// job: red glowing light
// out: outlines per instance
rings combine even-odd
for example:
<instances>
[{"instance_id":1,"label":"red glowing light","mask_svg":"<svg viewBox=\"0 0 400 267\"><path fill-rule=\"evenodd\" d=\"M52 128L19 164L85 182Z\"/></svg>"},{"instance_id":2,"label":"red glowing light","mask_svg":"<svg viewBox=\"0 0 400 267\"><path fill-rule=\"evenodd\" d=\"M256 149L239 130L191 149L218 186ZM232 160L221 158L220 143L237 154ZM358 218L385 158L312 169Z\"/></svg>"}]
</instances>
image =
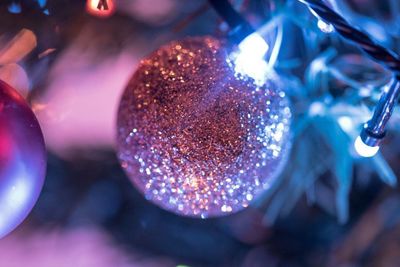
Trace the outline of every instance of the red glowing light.
<instances>
[{"instance_id":1,"label":"red glowing light","mask_svg":"<svg viewBox=\"0 0 400 267\"><path fill-rule=\"evenodd\" d=\"M87 0L86 8L88 13L94 16L101 17L105 18L111 16L115 11L115 5L113 0Z\"/></svg>"}]
</instances>

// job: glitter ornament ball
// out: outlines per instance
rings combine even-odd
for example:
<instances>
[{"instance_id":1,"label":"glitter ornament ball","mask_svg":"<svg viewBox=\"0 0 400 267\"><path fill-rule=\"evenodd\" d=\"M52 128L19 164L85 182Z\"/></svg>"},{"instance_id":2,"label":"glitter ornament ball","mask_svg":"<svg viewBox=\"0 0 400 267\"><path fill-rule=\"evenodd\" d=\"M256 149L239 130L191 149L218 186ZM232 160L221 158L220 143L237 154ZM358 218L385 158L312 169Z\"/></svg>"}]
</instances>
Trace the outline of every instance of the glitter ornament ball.
<instances>
[{"instance_id":1,"label":"glitter ornament ball","mask_svg":"<svg viewBox=\"0 0 400 267\"><path fill-rule=\"evenodd\" d=\"M46 155L43 137L40 127L32 111L23 98L12 87L0 80L0 238L4 236L20 224L30 212L37 200L43 185L46 166Z\"/></svg>"},{"instance_id":2,"label":"glitter ornament ball","mask_svg":"<svg viewBox=\"0 0 400 267\"><path fill-rule=\"evenodd\" d=\"M233 65L228 59L228 48L223 41L210 37L193 37L167 44L142 61L130 81L122 97L119 108L117 121L118 155L122 166L134 184L144 195L150 201L165 209L180 215L203 218L219 216L244 209L262 190L267 189L279 173L288 154L289 146L289 128L291 113L284 93L273 80L269 80L262 86L256 86L253 79L235 74Z\"/></svg>"}]
</instances>

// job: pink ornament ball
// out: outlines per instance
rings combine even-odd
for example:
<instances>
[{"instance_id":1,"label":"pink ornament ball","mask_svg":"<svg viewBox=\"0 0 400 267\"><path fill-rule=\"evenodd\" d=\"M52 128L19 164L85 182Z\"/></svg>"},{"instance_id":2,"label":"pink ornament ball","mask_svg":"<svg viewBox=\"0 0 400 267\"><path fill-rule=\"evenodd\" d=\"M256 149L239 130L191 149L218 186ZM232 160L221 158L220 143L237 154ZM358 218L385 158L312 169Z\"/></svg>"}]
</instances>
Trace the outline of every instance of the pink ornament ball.
<instances>
[{"instance_id":1,"label":"pink ornament ball","mask_svg":"<svg viewBox=\"0 0 400 267\"><path fill-rule=\"evenodd\" d=\"M250 78L237 75L231 63L227 61L229 50L225 42L211 37L193 37L178 41L172 42L162 47L143 60L132 77L121 99L117 120L118 156L125 171L138 190L142 192L146 199L167 210L183 216L206 218L222 216L239 211L245 208L264 191L269 189L282 170L290 150L290 127L291 113L288 99L277 80L270 79L260 86Z\"/></svg>"},{"instance_id":2,"label":"pink ornament ball","mask_svg":"<svg viewBox=\"0 0 400 267\"><path fill-rule=\"evenodd\" d=\"M46 167L46 154L43 136L38 122L34 114L22 96L17 91L7 84L0 80L0 238L5 236L19 225L27 216L36 202L38 198L43 185Z\"/></svg>"}]
</instances>

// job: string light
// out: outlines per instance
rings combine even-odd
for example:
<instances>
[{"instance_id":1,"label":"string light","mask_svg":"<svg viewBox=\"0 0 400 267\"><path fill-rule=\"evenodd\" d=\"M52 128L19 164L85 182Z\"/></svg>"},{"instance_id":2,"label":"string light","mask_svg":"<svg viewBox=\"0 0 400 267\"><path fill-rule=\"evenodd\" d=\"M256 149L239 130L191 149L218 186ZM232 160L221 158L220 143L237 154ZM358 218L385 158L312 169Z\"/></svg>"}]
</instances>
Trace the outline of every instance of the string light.
<instances>
[{"instance_id":1,"label":"string light","mask_svg":"<svg viewBox=\"0 0 400 267\"><path fill-rule=\"evenodd\" d=\"M114 0L87 0L86 9L89 14L102 18L110 17L110 16L114 14L115 10L115 5L113 1Z\"/></svg>"},{"instance_id":2,"label":"string light","mask_svg":"<svg viewBox=\"0 0 400 267\"><path fill-rule=\"evenodd\" d=\"M385 136L385 132L386 125L392 114L393 110L399 99L400 91L400 56L389 49L382 46L376 42L368 35L361 31L353 27L341 16L329 7L327 4L320 0L298 0L306 5L315 16L322 20L329 22L340 35L348 40L353 42L358 45L361 50L387 68L393 71L395 77L390 85L384 88L371 120L366 123L355 143L355 150L362 156L372 156L376 154L379 149L379 145Z\"/></svg>"},{"instance_id":3,"label":"string light","mask_svg":"<svg viewBox=\"0 0 400 267\"><path fill-rule=\"evenodd\" d=\"M256 32L255 32L245 38L238 46L238 51L233 52L230 56L234 63L236 73L248 76L254 79L256 84L262 85L265 81L268 68L268 64L263 58L267 51L268 51L269 47L265 40Z\"/></svg>"},{"instance_id":4,"label":"string light","mask_svg":"<svg viewBox=\"0 0 400 267\"><path fill-rule=\"evenodd\" d=\"M318 19L318 21L317 25L320 30L325 33L329 33L333 32L334 29L332 25L327 23L324 21L320 19Z\"/></svg>"},{"instance_id":5,"label":"string light","mask_svg":"<svg viewBox=\"0 0 400 267\"><path fill-rule=\"evenodd\" d=\"M390 118L392 114L393 110L397 103L399 98L400 92L400 84L396 77L389 85L384 87L382 94L378 103L376 107L372 118L364 126L359 137L359 141L355 143L356 151L361 151L360 156L368 155L364 157L367 157L374 152L375 152L372 156L376 154L379 149L379 146L386 134L386 125Z\"/></svg>"},{"instance_id":6,"label":"string light","mask_svg":"<svg viewBox=\"0 0 400 267\"><path fill-rule=\"evenodd\" d=\"M352 119L348 116L342 116L338 118L338 122L341 128L346 132L351 132L353 129L353 123Z\"/></svg>"},{"instance_id":7,"label":"string light","mask_svg":"<svg viewBox=\"0 0 400 267\"><path fill-rule=\"evenodd\" d=\"M358 136L355 141L354 144L355 151L358 152L356 153L362 157L372 157L376 155L379 150L379 146L370 146L364 143L360 136Z\"/></svg>"},{"instance_id":8,"label":"string light","mask_svg":"<svg viewBox=\"0 0 400 267\"><path fill-rule=\"evenodd\" d=\"M265 81L267 76L267 72L270 66L263 58L269 49L269 46L260 33L256 32L252 27L232 6L228 1L216 0L209 0L210 4L214 9L227 23L230 26L231 30L229 34L229 39L238 45L238 50L233 52L229 56L228 61L233 62L235 71L235 73L253 78L255 82L255 84L261 86Z\"/></svg>"},{"instance_id":9,"label":"string light","mask_svg":"<svg viewBox=\"0 0 400 267\"><path fill-rule=\"evenodd\" d=\"M21 5L18 3L16 3L12 2L8 7L8 11L13 14L17 14L21 13Z\"/></svg>"},{"instance_id":10,"label":"string light","mask_svg":"<svg viewBox=\"0 0 400 267\"><path fill-rule=\"evenodd\" d=\"M255 58L259 58L257 59L263 58L263 57L267 51L268 51L269 47L265 40L261 37L261 35L256 32L246 37L238 46L241 53L242 54L246 56L254 59Z\"/></svg>"},{"instance_id":11,"label":"string light","mask_svg":"<svg viewBox=\"0 0 400 267\"><path fill-rule=\"evenodd\" d=\"M325 33L329 33L333 32L334 28L333 25L330 24L326 22L322 19L321 18L312 8L308 7L309 10L312 15L318 19L317 25L320 30Z\"/></svg>"}]
</instances>

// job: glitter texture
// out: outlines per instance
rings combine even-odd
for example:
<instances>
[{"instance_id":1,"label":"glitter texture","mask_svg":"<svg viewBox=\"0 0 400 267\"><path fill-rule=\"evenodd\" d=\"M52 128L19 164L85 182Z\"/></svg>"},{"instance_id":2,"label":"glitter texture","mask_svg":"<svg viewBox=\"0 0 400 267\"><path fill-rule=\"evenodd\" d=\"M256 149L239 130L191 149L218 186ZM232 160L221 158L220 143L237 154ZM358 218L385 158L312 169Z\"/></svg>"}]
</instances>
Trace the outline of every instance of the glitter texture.
<instances>
[{"instance_id":1,"label":"glitter texture","mask_svg":"<svg viewBox=\"0 0 400 267\"><path fill-rule=\"evenodd\" d=\"M257 87L252 79L236 75L233 66L228 60L228 51L224 42L211 37L194 37L171 43L162 47L143 60L130 81L122 97L118 114L118 155L122 166L132 181L148 200L165 209L181 215L204 218L219 216L240 210L247 206L263 189L267 189L279 173L289 149L289 126L291 114L284 92L280 90L273 80L268 80L262 87Z\"/></svg>"}]
</instances>

